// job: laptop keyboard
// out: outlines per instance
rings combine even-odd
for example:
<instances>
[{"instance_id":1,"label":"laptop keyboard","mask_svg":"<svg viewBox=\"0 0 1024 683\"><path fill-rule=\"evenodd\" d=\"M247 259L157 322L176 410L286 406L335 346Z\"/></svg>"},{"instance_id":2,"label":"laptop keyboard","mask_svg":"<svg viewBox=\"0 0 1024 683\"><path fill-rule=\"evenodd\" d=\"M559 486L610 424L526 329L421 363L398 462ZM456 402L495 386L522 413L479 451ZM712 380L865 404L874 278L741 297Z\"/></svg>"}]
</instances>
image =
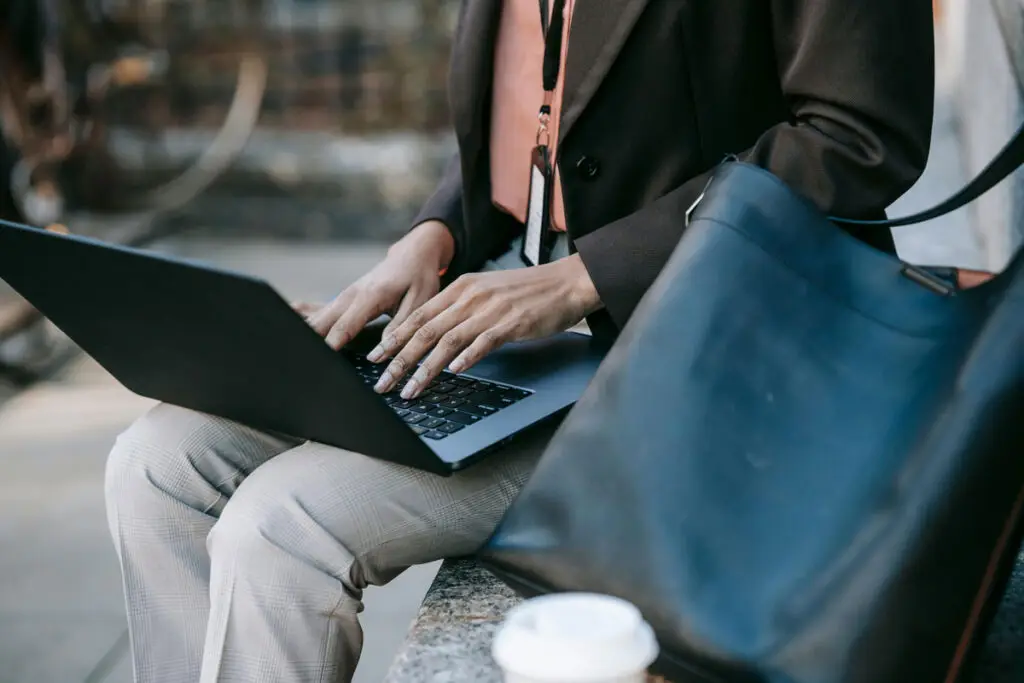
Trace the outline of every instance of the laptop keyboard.
<instances>
[{"instance_id":1,"label":"laptop keyboard","mask_svg":"<svg viewBox=\"0 0 1024 683\"><path fill-rule=\"evenodd\" d=\"M428 385L415 400L404 400L399 393L406 383L406 379L401 380L394 390L383 396L385 402L419 435L430 440L441 440L466 428L529 396L532 392L466 376L443 372ZM386 364L373 364L363 356L348 352L346 355L366 384L372 387L386 368Z\"/></svg>"}]
</instances>

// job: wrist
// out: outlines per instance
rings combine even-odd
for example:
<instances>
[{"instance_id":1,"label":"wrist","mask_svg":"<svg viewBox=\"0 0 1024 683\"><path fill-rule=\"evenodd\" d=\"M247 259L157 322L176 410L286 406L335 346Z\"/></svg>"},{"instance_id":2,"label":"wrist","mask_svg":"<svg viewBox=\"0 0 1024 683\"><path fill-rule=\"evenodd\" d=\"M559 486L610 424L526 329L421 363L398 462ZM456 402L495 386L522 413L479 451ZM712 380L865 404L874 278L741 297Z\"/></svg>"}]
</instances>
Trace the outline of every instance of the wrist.
<instances>
[{"instance_id":1,"label":"wrist","mask_svg":"<svg viewBox=\"0 0 1024 683\"><path fill-rule=\"evenodd\" d=\"M436 267L440 271L447 269L454 258L455 248L454 238L445 224L436 220L428 220L416 226L404 237L398 242L393 245L389 251L411 247L417 252L420 257L426 259L432 267Z\"/></svg>"},{"instance_id":2,"label":"wrist","mask_svg":"<svg viewBox=\"0 0 1024 683\"><path fill-rule=\"evenodd\" d=\"M595 285L580 255L576 253L564 259L568 275L571 297L582 308L584 316L589 315L601 309L603 305Z\"/></svg>"}]
</instances>

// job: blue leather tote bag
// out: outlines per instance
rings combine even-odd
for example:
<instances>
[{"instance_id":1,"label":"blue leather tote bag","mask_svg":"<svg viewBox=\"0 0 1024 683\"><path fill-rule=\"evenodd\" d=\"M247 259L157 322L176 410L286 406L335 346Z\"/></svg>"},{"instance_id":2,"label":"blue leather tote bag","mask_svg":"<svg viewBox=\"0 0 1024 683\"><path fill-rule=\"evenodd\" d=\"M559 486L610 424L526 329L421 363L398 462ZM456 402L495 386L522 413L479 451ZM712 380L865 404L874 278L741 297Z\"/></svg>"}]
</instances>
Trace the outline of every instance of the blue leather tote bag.
<instances>
[{"instance_id":1,"label":"blue leather tote bag","mask_svg":"<svg viewBox=\"0 0 1024 683\"><path fill-rule=\"evenodd\" d=\"M846 232L887 228L934 218L976 198L1024 162L1024 129L978 179L942 206L908 219L860 224L828 218L767 171L740 162L726 162L717 170L671 259L613 347L588 390L564 422L528 484L480 555L485 565L525 595L574 589L617 595L636 604L656 630L664 654L655 669L682 683L954 683L967 672L1020 548L1024 502L1024 258L1019 253L1006 270L983 285L964 290L940 271L912 266L866 245Z\"/></svg>"}]
</instances>

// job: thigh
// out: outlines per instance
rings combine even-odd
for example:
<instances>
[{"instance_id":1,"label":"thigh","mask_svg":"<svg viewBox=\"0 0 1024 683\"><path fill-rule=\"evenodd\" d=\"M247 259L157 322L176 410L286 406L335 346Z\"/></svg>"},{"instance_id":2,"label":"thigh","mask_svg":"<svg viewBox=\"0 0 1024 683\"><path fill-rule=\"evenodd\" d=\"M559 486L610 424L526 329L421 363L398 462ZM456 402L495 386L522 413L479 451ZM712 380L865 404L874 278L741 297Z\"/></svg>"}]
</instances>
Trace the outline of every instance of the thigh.
<instances>
[{"instance_id":1,"label":"thigh","mask_svg":"<svg viewBox=\"0 0 1024 683\"><path fill-rule=\"evenodd\" d=\"M450 477L442 477L374 458L315 443L307 443L275 457L251 474L228 504L221 523L241 534L270 539L281 549L327 571L354 588L385 583L411 565L473 553L486 541L528 478L556 427L544 426L530 431L493 455Z\"/></svg>"},{"instance_id":2,"label":"thigh","mask_svg":"<svg viewBox=\"0 0 1024 683\"><path fill-rule=\"evenodd\" d=\"M176 501L204 513L218 515L224 504L246 477L273 457L300 444L301 440L257 430L226 419L166 404L159 404L137 420L119 436L108 460L106 478L108 497L123 506L128 499L149 498L145 492L157 492L157 500L165 501L167 494Z\"/></svg>"}]
</instances>

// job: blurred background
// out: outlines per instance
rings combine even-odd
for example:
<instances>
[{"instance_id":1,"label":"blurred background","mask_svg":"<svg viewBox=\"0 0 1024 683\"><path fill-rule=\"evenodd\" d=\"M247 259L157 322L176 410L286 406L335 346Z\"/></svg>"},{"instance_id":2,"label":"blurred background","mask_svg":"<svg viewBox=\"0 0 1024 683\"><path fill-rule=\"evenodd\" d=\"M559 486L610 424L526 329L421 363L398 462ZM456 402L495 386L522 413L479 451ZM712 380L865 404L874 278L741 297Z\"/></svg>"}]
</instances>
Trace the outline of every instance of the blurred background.
<instances>
[{"instance_id":1,"label":"blurred background","mask_svg":"<svg viewBox=\"0 0 1024 683\"><path fill-rule=\"evenodd\" d=\"M448 125L446 81L448 54L458 0L1 0L0 13L0 217L205 260L266 278L287 297L325 301L368 269L403 230L431 190L454 144ZM115 436L150 404L121 388L0 282L0 683L129 682L118 571L102 513L103 460ZM940 200L981 169L1024 119L1024 0L935 0L938 94L931 161L924 177L890 212L907 213ZM896 234L902 257L914 262L1001 269L1024 238L1024 184L1018 176L970 208L931 224ZM381 681L437 566L410 570L389 587L369 591L364 621L368 643L357 681Z\"/></svg>"}]
</instances>

